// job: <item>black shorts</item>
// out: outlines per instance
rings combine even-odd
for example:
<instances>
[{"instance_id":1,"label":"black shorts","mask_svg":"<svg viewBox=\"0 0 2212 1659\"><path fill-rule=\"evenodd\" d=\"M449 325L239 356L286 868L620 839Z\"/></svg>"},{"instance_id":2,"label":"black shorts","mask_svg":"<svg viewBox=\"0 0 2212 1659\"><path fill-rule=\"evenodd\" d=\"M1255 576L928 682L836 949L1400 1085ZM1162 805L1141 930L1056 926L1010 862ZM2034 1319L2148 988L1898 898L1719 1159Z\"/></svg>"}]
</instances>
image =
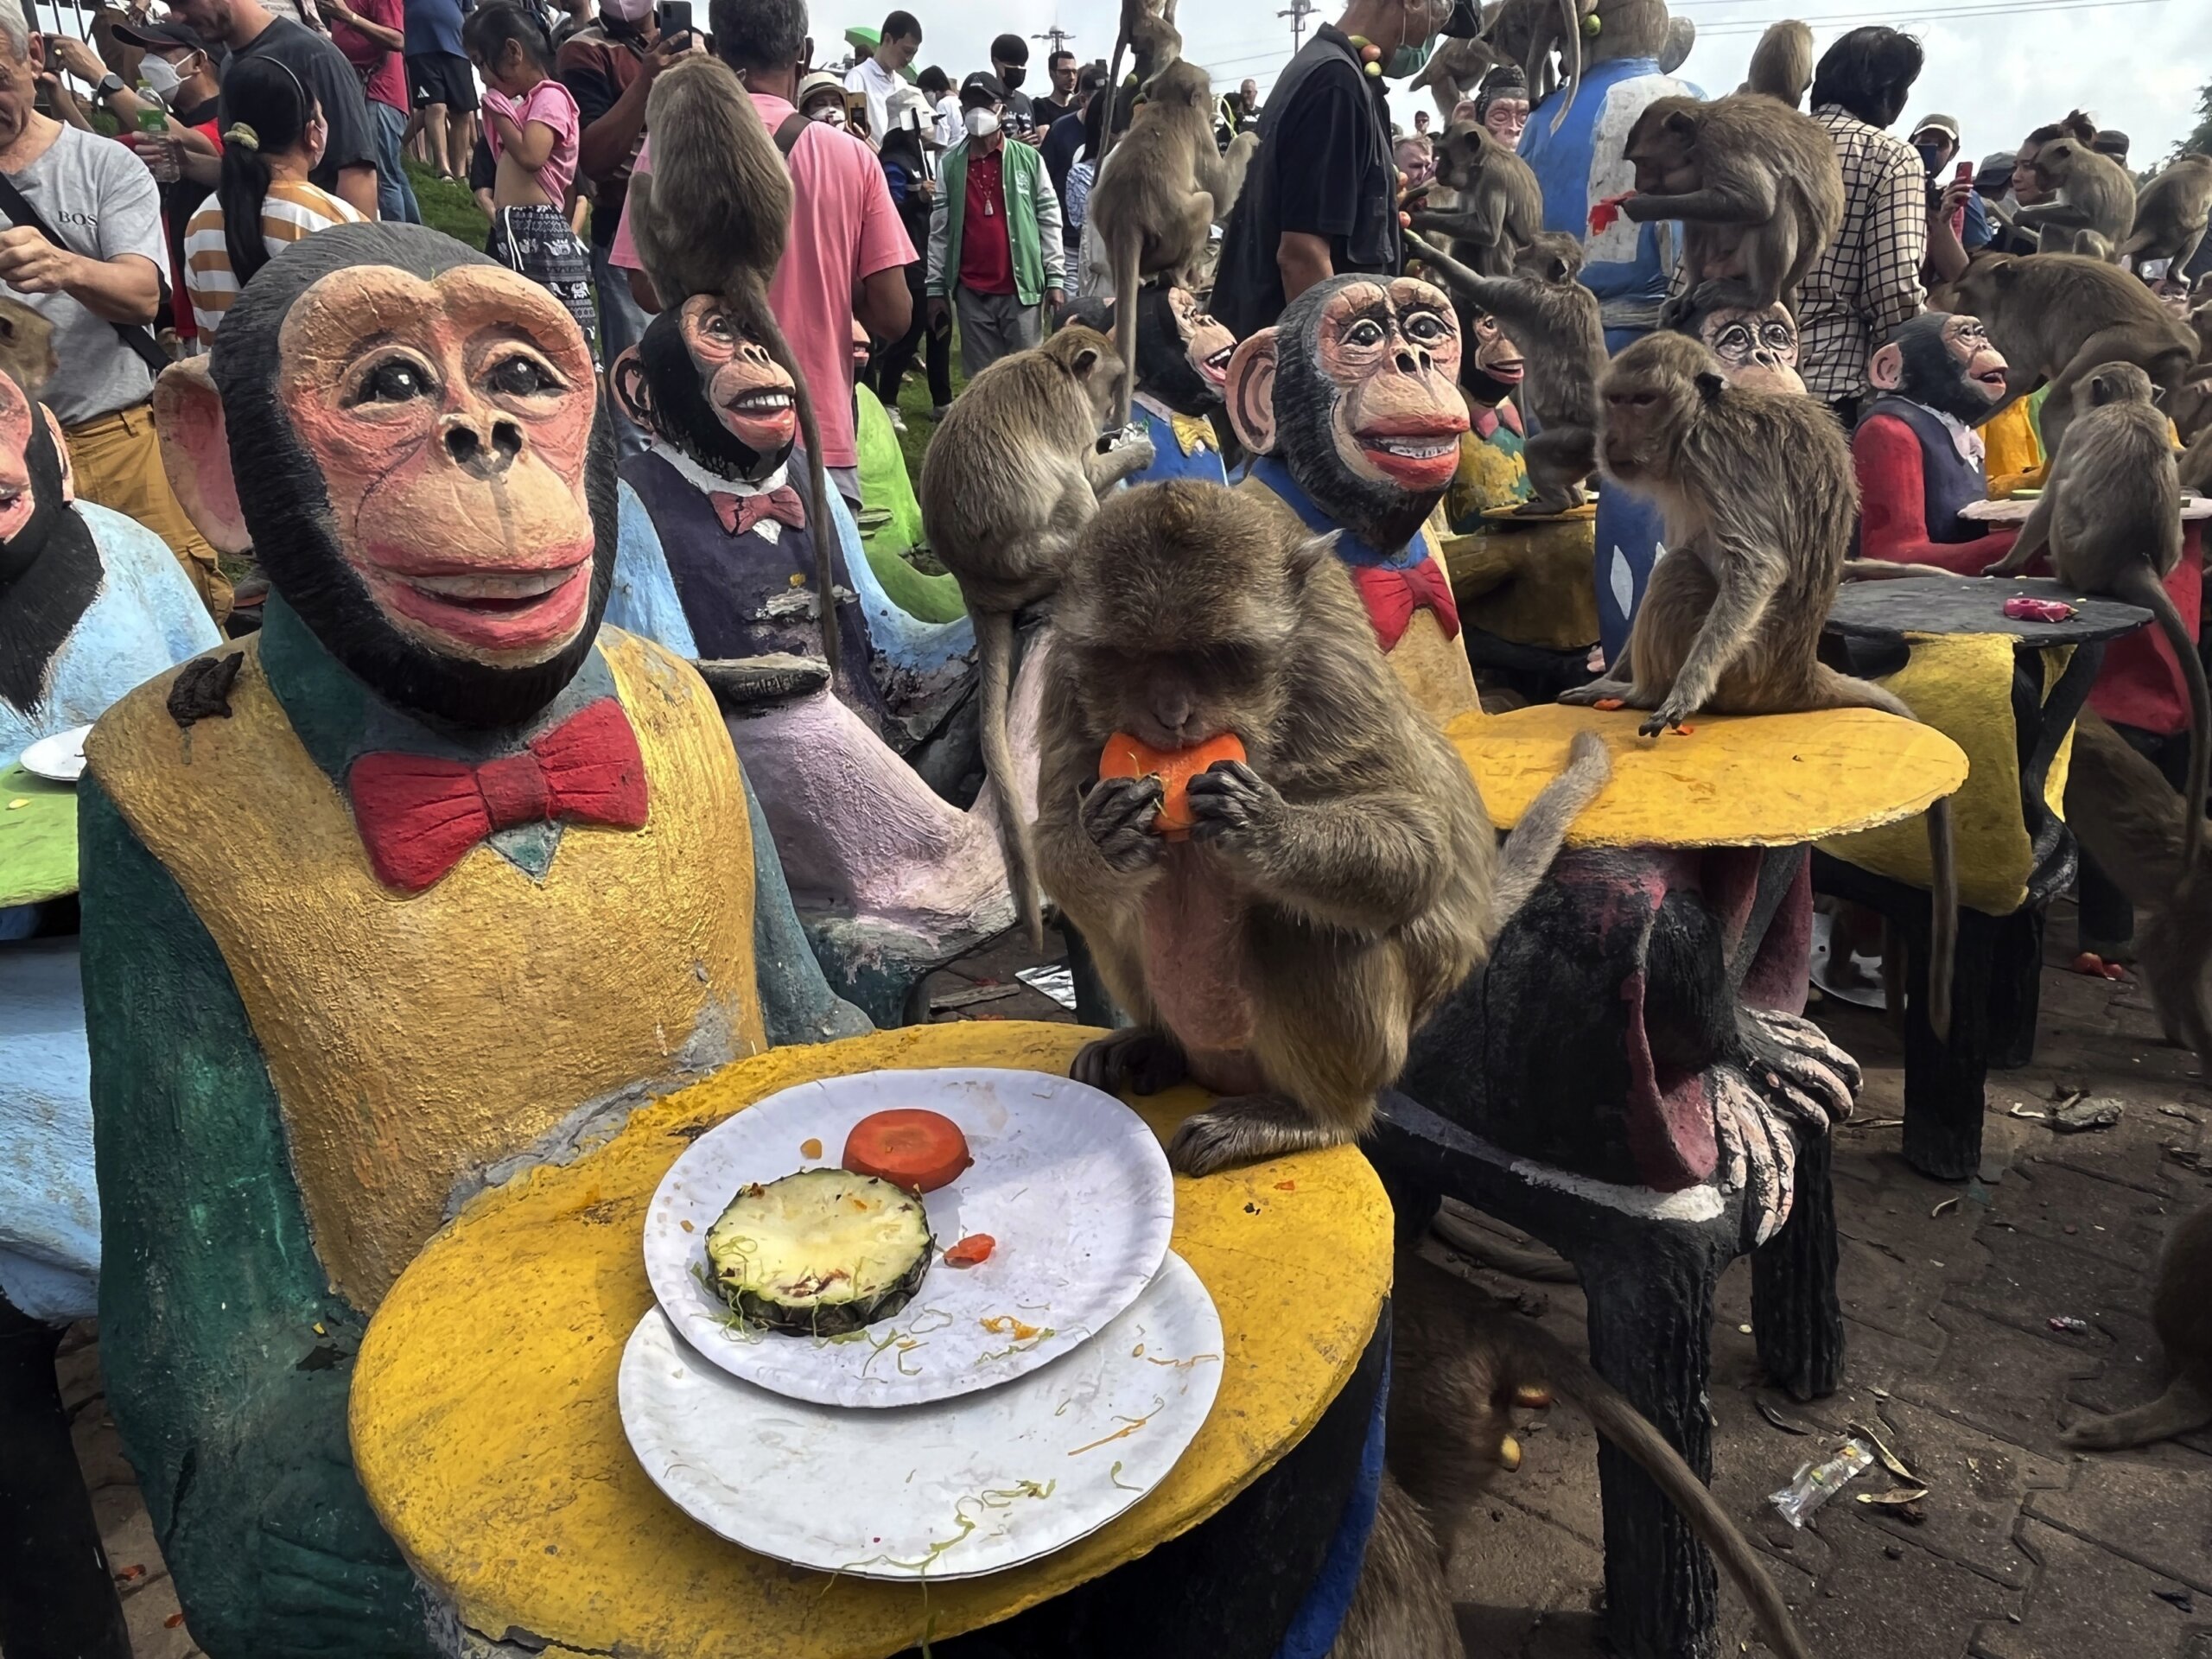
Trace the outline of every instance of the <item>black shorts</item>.
<instances>
[{"instance_id":1,"label":"black shorts","mask_svg":"<svg viewBox=\"0 0 2212 1659\"><path fill-rule=\"evenodd\" d=\"M446 54L409 54L405 60L413 105L419 110L432 105L443 105L451 112L473 111L480 106L471 62L465 57Z\"/></svg>"}]
</instances>

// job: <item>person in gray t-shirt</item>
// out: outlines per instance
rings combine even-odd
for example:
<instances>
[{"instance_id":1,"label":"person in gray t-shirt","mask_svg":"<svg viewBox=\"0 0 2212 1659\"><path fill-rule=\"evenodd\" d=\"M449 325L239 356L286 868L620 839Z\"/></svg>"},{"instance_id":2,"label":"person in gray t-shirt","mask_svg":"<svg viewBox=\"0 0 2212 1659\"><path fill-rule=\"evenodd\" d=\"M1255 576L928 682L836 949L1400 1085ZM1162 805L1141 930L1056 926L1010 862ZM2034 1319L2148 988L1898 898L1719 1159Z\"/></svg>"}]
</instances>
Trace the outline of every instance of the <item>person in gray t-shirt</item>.
<instances>
[{"instance_id":1,"label":"person in gray t-shirt","mask_svg":"<svg viewBox=\"0 0 2212 1659\"><path fill-rule=\"evenodd\" d=\"M40 396L65 429L77 496L137 518L169 543L219 620L228 609L229 588L217 568L215 552L191 524L169 487L149 408L153 372L118 328L135 329L150 349L166 257L156 185L144 165L121 143L54 121L36 111L35 99L43 44L29 35L18 0L0 0L0 168L29 211L0 201L0 287L52 323L57 368ZM60 238L58 246L34 219Z\"/></svg>"}]
</instances>

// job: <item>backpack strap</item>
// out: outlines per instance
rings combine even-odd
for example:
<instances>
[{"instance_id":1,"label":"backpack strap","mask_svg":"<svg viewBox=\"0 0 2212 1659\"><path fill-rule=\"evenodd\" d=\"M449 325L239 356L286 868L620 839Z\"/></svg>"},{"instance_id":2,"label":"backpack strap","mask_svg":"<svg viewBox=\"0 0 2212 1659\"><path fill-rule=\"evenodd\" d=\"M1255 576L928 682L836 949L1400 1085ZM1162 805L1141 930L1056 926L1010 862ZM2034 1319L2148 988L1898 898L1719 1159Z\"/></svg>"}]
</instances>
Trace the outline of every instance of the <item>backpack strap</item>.
<instances>
[{"instance_id":1,"label":"backpack strap","mask_svg":"<svg viewBox=\"0 0 2212 1659\"><path fill-rule=\"evenodd\" d=\"M810 118L802 113L795 111L779 126L773 136L775 145L787 162L810 123Z\"/></svg>"}]
</instances>

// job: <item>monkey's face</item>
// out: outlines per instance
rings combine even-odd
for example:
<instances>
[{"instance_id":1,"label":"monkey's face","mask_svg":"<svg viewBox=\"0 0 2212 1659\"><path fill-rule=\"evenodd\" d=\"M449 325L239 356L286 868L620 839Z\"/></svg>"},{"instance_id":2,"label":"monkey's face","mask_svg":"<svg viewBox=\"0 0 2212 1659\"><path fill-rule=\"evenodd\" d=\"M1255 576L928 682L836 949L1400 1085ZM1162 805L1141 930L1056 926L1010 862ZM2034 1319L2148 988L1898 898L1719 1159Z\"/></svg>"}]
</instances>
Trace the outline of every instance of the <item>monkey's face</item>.
<instances>
[{"instance_id":1,"label":"monkey's face","mask_svg":"<svg viewBox=\"0 0 2212 1659\"><path fill-rule=\"evenodd\" d=\"M748 450L773 456L789 450L797 437L797 414L792 378L770 355L767 348L751 327L728 310L718 296L699 295L686 300L680 312L680 325L685 346L696 365L702 393L715 419Z\"/></svg>"},{"instance_id":2,"label":"monkey's face","mask_svg":"<svg viewBox=\"0 0 2212 1659\"><path fill-rule=\"evenodd\" d=\"M1646 109L1632 129L1625 147L1625 156L1634 168L1636 192L1640 194L1681 194L1699 189L1702 173L1695 157L1698 117L1669 101Z\"/></svg>"},{"instance_id":3,"label":"monkey's face","mask_svg":"<svg viewBox=\"0 0 2212 1659\"><path fill-rule=\"evenodd\" d=\"M1519 348L1493 316L1485 314L1474 316L1468 327L1472 344L1466 354L1460 383L1482 401L1491 405L1516 391L1525 377L1525 361Z\"/></svg>"},{"instance_id":4,"label":"monkey's face","mask_svg":"<svg viewBox=\"0 0 2212 1659\"><path fill-rule=\"evenodd\" d=\"M1726 385L1717 362L1701 345L1686 336L1662 333L1648 335L1617 355L1600 383L1599 454L1606 474L1623 484L1664 485L1675 476L1678 447L1694 424L1703 403L1719 397Z\"/></svg>"},{"instance_id":5,"label":"monkey's face","mask_svg":"<svg viewBox=\"0 0 2212 1659\"><path fill-rule=\"evenodd\" d=\"M280 330L276 399L324 475L338 551L386 625L433 655L504 670L548 663L576 641L593 608L595 535L583 482L597 400L592 361L575 323L547 290L498 268L458 266L427 281L390 266L362 266L322 276L295 302Z\"/></svg>"},{"instance_id":6,"label":"monkey's face","mask_svg":"<svg viewBox=\"0 0 2212 1659\"><path fill-rule=\"evenodd\" d=\"M2035 185L2045 196L2063 188L2077 163L2077 157L2084 147L2073 139L2059 138L2047 143L2036 151L2031 164Z\"/></svg>"},{"instance_id":7,"label":"monkey's face","mask_svg":"<svg viewBox=\"0 0 2212 1659\"><path fill-rule=\"evenodd\" d=\"M1332 425L1338 456L1356 477L1418 493L1440 491L1448 486L1457 467L1459 436L1469 429L1469 420L1454 388L1461 359L1461 342L1454 311L1442 292L1416 279L1399 278L1389 283L1357 282L1332 297L1318 318L1314 359L1323 378L1334 390Z\"/></svg>"},{"instance_id":8,"label":"monkey's face","mask_svg":"<svg viewBox=\"0 0 2212 1659\"><path fill-rule=\"evenodd\" d=\"M2007 362L1993 346L1980 319L1973 315L1952 315L1942 324L1942 342L1960 378L1992 406L2005 394Z\"/></svg>"},{"instance_id":9,"label":"monkey's face","mask_svg":"<svg viewBox=\"0 0 2212 1659\"><path fill-rule=\"evenodd\" d=\"M1229 365L1236 350L1236 340L1227 328L1205 312L1196 296L1184 288L1154 286L1141 291L1137 342L1137 382L1146 391L1180 414L1198 415L1222 404Z\"/></svg>"},{"instance_id":10,"label":"monkey's face","mask_svg":"<svg viewBox=\"0 0 2212 1659\"><path fill-rule=\"evenodd\" d=\"M7 554L30 522L38 502L31 474L29 453L34 439L48 436L42 420L14 378L0 374L0 575L11 575Z\"/></svg>"},{"instance_id":11,"label":"monkey's face","mask_svg":"<svg viewBox=\"0 0 2212 1659\"><path fill-rule=\"evenodd\" d=\"M1732 385L1768 392L1802 394L1807 390L1797 369L1799 343L1796 326L1788 309L1778 302L1764 308L1726 307L1709 311L1700 321L1697 334L1720 363L1722 372Z\"/></svg>"},{"instance_id":12,"label":"monkey's face","mask_svg":"<svg viewBox=\"0 0 2212 1659\"><path fill-rule=\"evenodd\" d=\"M1488 154L1481 123L1472 119L1454 118L1436 148L1435 177L1438 182L1452 190L1461 193L1473 188L1484 173Z\"/></svg>"}]
</instances>

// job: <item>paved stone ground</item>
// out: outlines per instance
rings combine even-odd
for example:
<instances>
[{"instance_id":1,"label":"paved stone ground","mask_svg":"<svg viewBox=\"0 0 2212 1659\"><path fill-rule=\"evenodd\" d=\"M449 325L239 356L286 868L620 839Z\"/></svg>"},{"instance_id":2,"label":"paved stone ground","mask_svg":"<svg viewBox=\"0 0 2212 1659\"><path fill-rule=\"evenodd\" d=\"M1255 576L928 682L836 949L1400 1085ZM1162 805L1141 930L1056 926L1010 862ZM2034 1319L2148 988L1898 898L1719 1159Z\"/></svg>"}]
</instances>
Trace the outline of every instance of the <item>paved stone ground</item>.
<instances>
[{"instance_id":1,"label":"paved stone ground","mask_svg":"<svg viewBox=\"0 0 2212 1659\"><path fill-rule=\"evenodd\" d=\"M2164 1386L2160 1357L2145 1319L2146 1274L2171 1220L2212 1198L2212 1096L2190 1056L2163 1046L2140 989L2066 972L2074 925L2063 906L2051 925L2040 1048L2031 1068L1993 1076L1983 1179L1958 1188L1917 1177L1897 1155L1902 1081L1897 1045L1879 1017L1831 1004L1815 1012L1866 1069L1859 1117L1840 1134L1836 1163L1843 1303L1850 1332L1846 1388L1832 1399L1802 1407L1763 1385L1748 1333L1748 1269L1740 1262L1723 1283L1713 1340L1715 1491L1755 1540L1821 1659L2212 1659L2212 1433L2133 1452L2090 1457L2066 1453L2056 1436L2077 1414L2142 1402ZM1602 1560L1592 1431L1565 1403L1530 1420L1520 1471L1499 1478L1452 1567L1469 1659L1578 1659L1595 1653ZM96 1344L80 1331L60 1362L84 1462L141 1659L192 1659L192 1645L99 1392ZM1795 1533L1764 1502L1854 1421L1878 1431L1930 1491L1917 1526L1840 1498ZM1006 948L962 963L931 983L944 1018L1071 1019L1012 976L1032 958ZM2108 1130L2063 1137L2031 1116L2077 1089L2124 1102L2122 1121ZM1579 1293L1475 1274L1579 1344L1583 1315ZM1725 1592L1723 1653L1759 1652L1739 1602ZM1761 1398L1810 1434L1789 1435L1760 1415ZM2054 1316L2086 1321L2081 1333L2050 1328ZM1888 1484L1878 1472L1851 1491Z\"/></svg>"}]
</instances>

